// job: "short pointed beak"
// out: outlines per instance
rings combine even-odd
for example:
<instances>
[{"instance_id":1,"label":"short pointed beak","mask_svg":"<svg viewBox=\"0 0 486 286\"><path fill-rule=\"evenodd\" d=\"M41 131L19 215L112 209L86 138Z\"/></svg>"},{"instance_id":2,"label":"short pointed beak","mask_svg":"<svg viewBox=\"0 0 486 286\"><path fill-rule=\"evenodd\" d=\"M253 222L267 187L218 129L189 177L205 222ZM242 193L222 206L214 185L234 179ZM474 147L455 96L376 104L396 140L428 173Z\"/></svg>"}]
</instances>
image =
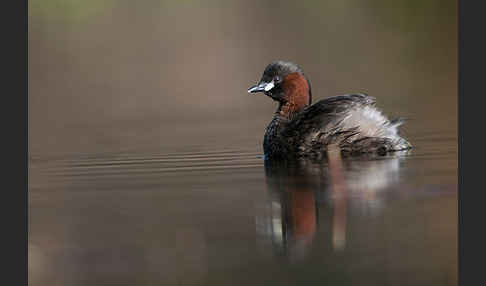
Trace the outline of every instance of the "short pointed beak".
<instances>
[{"instance_id":1,"label":"short pointed beak","mask_svg":"<svg viewBox=\"0 0 486 286\"><path fill-rule=\"evenodd\" d=\"M273 81L268 83L264 82L263 82L251 87L248 89L248 93L266 92L267 91L271 90L274 86L274 85Z\"/></svg>"}]
</instances>

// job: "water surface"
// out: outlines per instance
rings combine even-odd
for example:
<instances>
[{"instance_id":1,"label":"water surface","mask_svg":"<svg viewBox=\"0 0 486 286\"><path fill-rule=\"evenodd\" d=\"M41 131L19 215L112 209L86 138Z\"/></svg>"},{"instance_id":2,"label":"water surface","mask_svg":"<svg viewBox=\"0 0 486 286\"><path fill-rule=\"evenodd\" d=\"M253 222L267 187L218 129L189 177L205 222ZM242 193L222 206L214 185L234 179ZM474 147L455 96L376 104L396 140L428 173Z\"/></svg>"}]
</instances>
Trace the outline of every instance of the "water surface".
<instances>
[{"instance_id":1,"label":"water surface","mask_svg":"<svg viewBox=\"0 0 486 286\"><path fill-rule=\"evenodd\" d=\"M235 149L200 152L170 152L154 154L111 154L103 156L83 156L31 162L31 173L37 183L31 187L29 204L30 216L29 254L30 278L33 285L153 285L283 285L335 283L342 285L455 285L457 277L457 208L456 151L452 134L436 134L412 141L419 147L407 153L399 153L383 157L346 159L341 161L303 162L298 166L265 164L260 153L253 150Z\"/></svg>"}]
</instances>

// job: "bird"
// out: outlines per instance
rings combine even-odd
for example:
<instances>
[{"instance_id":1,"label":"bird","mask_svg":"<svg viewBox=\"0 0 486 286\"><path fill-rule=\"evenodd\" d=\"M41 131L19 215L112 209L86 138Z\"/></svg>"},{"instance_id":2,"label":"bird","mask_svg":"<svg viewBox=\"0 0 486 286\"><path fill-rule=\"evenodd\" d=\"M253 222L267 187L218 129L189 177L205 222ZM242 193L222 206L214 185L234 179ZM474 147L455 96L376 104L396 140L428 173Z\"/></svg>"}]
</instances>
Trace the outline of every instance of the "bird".
<instances>
[{"instance_id":1,"label":"bird","mask_svg":"<svg viewBox=\"0 0 486 286\"><path fill-rule=\"evenodd\" d=\"M259 82L248 89L248 93L262 93L278 103L278 107L271 121L268 125L263 140L264 157L268 159L275 158L299 158L306 157L321 158L326 155L332 150L338 150L344 156L354 156L364 154L372 154L385 155L390 152L412 149L412 145L399 135L399 127L406 121L405 117L389 120L376 106L376 98L363 93L355 93L329 97L312 104L312 93L309 79L298 65L292 62L278 60L273 62L266 66Z\"/></svg>"}]
</instances>

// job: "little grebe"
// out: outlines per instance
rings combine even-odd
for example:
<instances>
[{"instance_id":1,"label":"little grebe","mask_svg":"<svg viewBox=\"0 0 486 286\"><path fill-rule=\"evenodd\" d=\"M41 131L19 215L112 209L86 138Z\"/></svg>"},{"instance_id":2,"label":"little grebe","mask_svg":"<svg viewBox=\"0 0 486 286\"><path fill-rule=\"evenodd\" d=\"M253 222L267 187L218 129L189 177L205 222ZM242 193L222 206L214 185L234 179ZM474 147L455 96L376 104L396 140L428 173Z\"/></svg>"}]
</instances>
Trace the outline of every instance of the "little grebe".
<instances>
[{"instance_id":1,"label":"little grebe","mask_svg":"<svg viewBox=\"0 0 486 286\"><path fill-rule=\"evenodd\" d=\"M266 158L295 156L300 157L306 156L319 157L325 155L332 146L338 147L343 155L353 155L367 153L376 153L382 155L388 152L410 149L412 145L398 134L398 127L405 121L401 119L389 120L375 107L375 98L364 94L352 94L329 97L311 105L312 97L310 83L301 69L296 64L277 60L266 67L259 83L248 89L249 93L262 92L280 104L273 119L268 126L264 138L263 147Z\"/></svg>"}]
</instances>

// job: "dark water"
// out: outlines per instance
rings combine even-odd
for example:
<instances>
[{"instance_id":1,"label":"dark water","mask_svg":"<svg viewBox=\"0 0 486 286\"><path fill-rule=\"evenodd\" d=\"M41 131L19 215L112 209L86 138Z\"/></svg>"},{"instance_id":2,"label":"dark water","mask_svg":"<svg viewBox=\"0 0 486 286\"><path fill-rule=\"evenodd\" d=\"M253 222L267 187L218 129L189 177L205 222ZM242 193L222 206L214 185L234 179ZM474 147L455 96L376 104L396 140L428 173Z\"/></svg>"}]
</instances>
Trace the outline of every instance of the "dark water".
<instances>
[{"instance_id":1,"label":"dark water","mask_svg":"<svg viewBox=\"0 0 486 286\"><path fill-rule=\"evenodd\" d=\"M457 285L457 96L456 17L454 1L372 1L304 1L298 5L290 1L208 1L206 6L196 1L93 1L74 2L49 0L29 2L29 285L446 285ZM267 63L278 58L299 62L310 79L315 100L350 92L366 92L376 97L380 108L390 117L401 116L410 118L402 133L415 147L412 151L382 157L338 158L316 162L304 161L297 165L266 164L262 158L263 131L276 107L270 99L246 94L246 89L257 81Z\"/></svg>"},{"instance_id":2,"label":"dark water","mask_svg":"<svg viewBox=\"0 0 486 286\"><path fill-rule=\"evenodd\" d=\"M32 285L285 285L334 283L340 285L457 285L457 205L456 154L454 134L440 133L413 140L418 147L410 153L377 158L365 158L317 163L305 162L299 167L265 165L258 152L239 149L173 153L101 155L31 162L31 174L40 177L30 191L29 276Z\"/></svg>"}]
</instances>

